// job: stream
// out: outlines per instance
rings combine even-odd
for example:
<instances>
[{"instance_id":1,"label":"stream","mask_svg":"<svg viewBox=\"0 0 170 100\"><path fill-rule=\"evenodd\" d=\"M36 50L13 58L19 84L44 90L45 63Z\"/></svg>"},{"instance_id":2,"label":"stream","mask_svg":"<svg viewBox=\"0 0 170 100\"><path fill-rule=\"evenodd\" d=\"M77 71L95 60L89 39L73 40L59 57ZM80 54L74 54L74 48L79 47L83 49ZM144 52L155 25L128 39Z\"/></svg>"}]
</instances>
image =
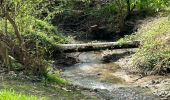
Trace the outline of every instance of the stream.
<instances>
[{"instance_id":1,"label":"stream","mask_svg":"<svg viewBox=\"0 0 170 100\"><path fill-rule=\"evenodd\" d=\"M103 62L104 51L89 51L91 52L73 53L71 54L74 55L78 54L78 56L77 56L80 61L80 62L71 66L64 67L63 77L69 81L74 85L79 86L90 89L95 90L96 93L98 97L102 100L160 100L159 97L153 95L149 89L133 85L132 83L126 82L127 81L123 78L119 77L114 73L122 73L118 76L129 77L125 74L121 74L124 73L119 65L118 65L114 62L106 62L108 63ZM114 53L120 53L115 50L111 52Z\"/></svg>"}]
</instances>

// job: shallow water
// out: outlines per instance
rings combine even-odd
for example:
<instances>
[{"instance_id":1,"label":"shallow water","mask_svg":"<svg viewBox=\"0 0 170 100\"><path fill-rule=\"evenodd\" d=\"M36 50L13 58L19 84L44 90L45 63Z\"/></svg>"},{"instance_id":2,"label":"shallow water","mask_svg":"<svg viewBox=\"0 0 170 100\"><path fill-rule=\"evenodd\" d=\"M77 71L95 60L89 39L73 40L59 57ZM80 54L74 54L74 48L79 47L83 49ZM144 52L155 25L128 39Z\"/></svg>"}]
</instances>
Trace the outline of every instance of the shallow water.
<instances>
[{"instance_id":1,"label":"shallow water","mask_svg":"<svg viewBox=\"0 0 170 100\"><path fill-rule=\"evenodd\" d=\"M128 83L123 79L112 74L113 73L117 71L121 70L121 68L113 62L107 63L103 63L102 59L105 51L93 52L85 52L81 53L78 57L80 61L81 62L72 66L66 67L65 68L63 73L63 77L64 77L68 80L74 85L78 85L83 87L91 89L95 89L97 92L98 96L105 100L159 100L159 98L153 95L148 89L139 87L136 87ZM118 53L117 51L113 51L113 53Z\"/></svg>"}]
</instances>

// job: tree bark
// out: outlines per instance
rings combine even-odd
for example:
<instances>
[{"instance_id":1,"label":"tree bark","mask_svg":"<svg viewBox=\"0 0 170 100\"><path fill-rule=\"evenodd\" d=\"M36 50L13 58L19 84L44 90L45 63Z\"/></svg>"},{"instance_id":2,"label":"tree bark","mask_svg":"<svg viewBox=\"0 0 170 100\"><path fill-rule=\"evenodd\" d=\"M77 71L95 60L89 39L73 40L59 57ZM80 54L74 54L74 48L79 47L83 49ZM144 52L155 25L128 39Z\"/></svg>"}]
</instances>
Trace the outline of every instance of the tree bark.
<instances>
[{"instance_id":1,"label":"tree bark","mask_svg":"<svg viewBox=\"0 0 170 100\"><path fill-rule=\"evenodd\" d=\"M94 43L78 44L58 44L59 48L60 46L64 52L79 52L90 51L94 51L108 49L117 49L132 48L137 48L139 45L140 44L139 41L134 41L132 42L121 43L117 42L108 42L98 43Z\"/></svg>"},{"instance_id":2,"label":"tree bark","mask_svg":"<svg viewBox=\"0 0 170 100\"><path fill-rule=\"evenodd\" d=\"M131 14L131 7L130 0L126 0L127 4L127 16L130 16Z\"/></svg>"}]
</instances>

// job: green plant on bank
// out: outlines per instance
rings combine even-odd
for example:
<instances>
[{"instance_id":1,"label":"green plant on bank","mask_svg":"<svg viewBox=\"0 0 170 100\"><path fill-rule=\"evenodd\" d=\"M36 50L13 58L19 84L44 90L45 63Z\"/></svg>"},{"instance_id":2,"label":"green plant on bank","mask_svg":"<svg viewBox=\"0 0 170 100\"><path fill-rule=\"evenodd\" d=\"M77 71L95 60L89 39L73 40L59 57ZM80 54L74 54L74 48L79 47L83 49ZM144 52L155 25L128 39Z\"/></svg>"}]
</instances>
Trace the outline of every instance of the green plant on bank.
<instances>
[{"instance_id":1,"label":"green plant on bank","mask_svg":"<svg viewBox=\"0 0 170 100\"><path fill-rule=\"evenodd\" d=\"M44 83L40 82L36 82L24 80L18 79L9 79L5 78L8 75L5 75L3 80L0 77L0 92L1 90L12 91L16 91L14 92L21 95L32 96L36 96L38 99L35 100L39 100L39 98L44 98L46 100L63 100L61 99L68 100L86 100L99 100L96 97L84 95L82 92L84 90L77 90L73 87L65 86L62 87L73 91L69 92L61 87L61 86L56 85L52 83L48 83L47 86L44 86ZM0 100L5 100L5 99L1 99L0 97ZM10 100L15 100L16 99L12 99ZM25 100L29 100L31 99L27 99ZM8 100L9 100L11 99L6 99Z\"/></svg>"},{"instance_id":2,"label":"green plant on bank","mask_svg":"<svg viewBox=\"0 0 170 100\"><path fill-rule=\"evenodd\" d=\"M43 80L46 86L48 83L48 82L51 83L53 83L61 85L67 85L68 83L65 79L61 78L61 76L59 72L54 72L56 73L48 73L45 79Z\"/></svg>"},{"instance_id":3,"label":"green plant on bank","mask_svg":"<svg viewBox=\"0 0 170 100\"><path fill-rule=\"evenodd\" d=\"M64 36L63 37L61 33L56 30L58 29L49 23L48 22L36 19L35 20L35 24L33 24L32 28L27 30L23 35L24 38L30 40L28 43L31 42L29 43L34 43L35 46L35 42L38 42L42 47L47 48L48 51L51 48L53 48L57 46L57 44L67 43L68 42Z\"/></svg>"},{"instance_id":4,"label":"green plant on bank","mask_svg":"<svg viewBox=\"0 0 170 100\"><path fill-rule=\"evenodd\" d=\"M169 26L170 28L170 22L167 17L162 17L164 18L159 18L155 19L147 24L144 24L137 32L130 36L128 36L123 39L119 40L121 42L138 40L141 41L141 45L133 56L134 62L133 60L134 66L135 66L141 69L144 74L166 74L168 71L170 67L170 34L169 36L170 31Z\"/></svg>"},{"instance_id":5,"label":"green plant on bank","mask_svg":"<svg viewBox=\"0 0 170 100\"><path fill-rule=\"evenodd\" d=\"M45 58L47 53L46 52L49 54L50 50L52 50L56 47L58 43L65 43L66 41L62 35L58 32L56 27L54 27L48 20L48 22L43 19L41 19L39 15L40 15L44 12L48 14L48 5L52 3L53 1L46 2L46 0L5 0L0 3L0 13L2 17L0 21L1 25L0 26L0 31L2 31L1 35L4 37L11 38L7 40L2 40L4 39L3 37L1 41L5 41L4 45L7 45L9 50L4 52L8 52L10 53L5 55L8 60L10 60L9 56L13 57L15 61L14 62L10 62L10 68L8 68L8 71L16 69L24 72L24 73L43 77L45 76L47 72L47 68L48 64ZM3 56L1 53L0 57ZM47 56L51 57L51 55ZM0 51L2 51L1 48Z\"/></svg>"},{"instance_id":6,"label":"green plant on bank","mask_svg":"<svg viewBox=\"0 0 170 100\"><path fill-rule=\"evenodd\" d=\"M0 93L0 100L47 100L47 98L43 97L39 97L31 95L27 95L20 93L16 93L15 91L11 90L1 90Z\"/></svg>"}]
</instances>

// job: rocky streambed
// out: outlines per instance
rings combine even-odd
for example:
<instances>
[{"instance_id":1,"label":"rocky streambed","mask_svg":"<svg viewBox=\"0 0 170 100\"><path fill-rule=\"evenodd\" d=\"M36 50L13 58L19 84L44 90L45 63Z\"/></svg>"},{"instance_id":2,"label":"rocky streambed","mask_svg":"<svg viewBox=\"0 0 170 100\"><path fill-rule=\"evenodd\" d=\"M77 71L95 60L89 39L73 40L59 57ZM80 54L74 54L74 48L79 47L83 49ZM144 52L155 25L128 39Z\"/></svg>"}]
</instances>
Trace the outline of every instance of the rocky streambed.
<instances>
[{"instance_id":1,"label":"rocky streambed","mask_svg":"<svg viewBox=\"0 0 170 100\"><path fill-rule=\"evenodd\" d=\"M101 100L160 100L161 98L162 97L153 94L153 90L152 92L151 89L146 86L141 87L141 85L137 84L142 77L138 75L129 74L127 70L129 61L126 59L131 56L131 55L134 51L134 49L124 49L122 50L102 51L95 51L76 53L68 54L73 56L78 55L76 56L79 60L79 63L73 64L75 65L64 66L63 73L63 77L68 80L71 84L93 90L96 94ZM108 57L109 54L112 58Z\"/></svg>"}]
</instances>

